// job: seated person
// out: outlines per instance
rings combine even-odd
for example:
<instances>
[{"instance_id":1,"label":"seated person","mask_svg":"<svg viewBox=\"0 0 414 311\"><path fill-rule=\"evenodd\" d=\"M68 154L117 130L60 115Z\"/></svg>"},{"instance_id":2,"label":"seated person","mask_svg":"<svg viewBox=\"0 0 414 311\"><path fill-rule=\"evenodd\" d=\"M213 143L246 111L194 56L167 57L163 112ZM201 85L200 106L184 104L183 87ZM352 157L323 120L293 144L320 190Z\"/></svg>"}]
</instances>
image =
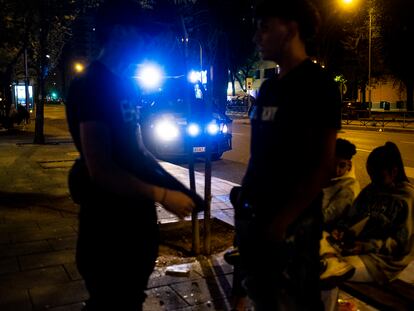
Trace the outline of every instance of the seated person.
<instances>
[{"instance_id":1,"label":"seated person","mask_svg":"<svg viewBox=\"0 0 414 311\"><path fill-rule=\"evenodd\" d=\"M324 223L324 228L323 237L320 243L326 243L325 239L331 231L350 209L354 200L360 191L359 183L355 177L355 170L352 162L352 158L356 153L356 146L346 139L338 138L336 142L334 165L328 186L323 189L322 211ZM332 310L336 310L337 299L339 288L328 289L321 292L323 304L326 311ZM324 254L321 253L321 273L327 269L327 261ZM352 273L352 267L347 265L348 273ZM323 252L323 247L320 248Z\"/></svg>"},{"instance_id":2,"label":"seated person","mask_svg":"<svg viewBox=\"0 0 414 311\"><path fill-rule=\"evenodd\" d=\"M402 159L397 146L393 142L388 142L384 145L376 148L368 156L366 168L372 182L362 190L344 219L340 222L337 229L333 230L331 234L321 241L321 251L324 255L327 263L327 268L320 276L323 286L333 285L336 281L348 278L350 281L363 282L375 282L382 283L393 280L414 258L413 242L414 238L414 222L413 218L414 198L414 188L406 176Z\"/></svg>"},{"instance_id":3,"label":"seated person","mask_svg":"<svg viewBox=\"0 0 414 311\"><path fill-rule=\"evenodd\" d=\"M325 230L330 231L330 228L335 227L338 221L343 218L351 207L355 198L359 194L360 190L359 182L355 179L355 172L352 161L352 157L356 154L356 146L349 141L341 138L336 139L335 164L331 179L328 186L323 189L323 195L322 210L325 226Z\"/></svg>"}]
</instances>

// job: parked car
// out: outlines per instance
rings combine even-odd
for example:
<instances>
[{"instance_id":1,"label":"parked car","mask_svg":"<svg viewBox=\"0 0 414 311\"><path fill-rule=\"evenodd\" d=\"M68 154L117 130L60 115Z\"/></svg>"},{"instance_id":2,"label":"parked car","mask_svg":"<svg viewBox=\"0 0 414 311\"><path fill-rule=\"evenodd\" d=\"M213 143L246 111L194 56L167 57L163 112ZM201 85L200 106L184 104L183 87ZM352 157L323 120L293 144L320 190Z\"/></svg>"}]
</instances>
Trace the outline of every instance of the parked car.
<instances>
[{"instance_id":1,"label":"parked car","mask_svg":"<svg viewBox=\"0 0 414 311\"><path fill-rule=\"evenodd\" d=\"M343 116L351 120L356 120L360 118L367 118L369 115L368 105L369 104L360 102L354 101L344 101L343 103L342 112Z\"/></svg>"}]
</instances>

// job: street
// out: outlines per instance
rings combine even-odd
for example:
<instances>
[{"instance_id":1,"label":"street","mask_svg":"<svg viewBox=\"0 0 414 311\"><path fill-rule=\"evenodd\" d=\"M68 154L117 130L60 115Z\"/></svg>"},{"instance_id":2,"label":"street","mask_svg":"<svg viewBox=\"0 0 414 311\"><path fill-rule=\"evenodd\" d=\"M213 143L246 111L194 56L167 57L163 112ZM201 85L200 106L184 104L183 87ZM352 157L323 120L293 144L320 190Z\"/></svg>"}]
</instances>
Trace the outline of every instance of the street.
<instances>
[{"instance_id":1,"label":"street","mask_svg":"<svg viewBox=\"0 0 414 311\"><path fill-rule=\"evenodd\" d=\"M349 130L345 128L338 133L338 137L344 138L349 140L357 146L357 153L354 157L354 164L357 177L362 187L369 183L369 178L366 172L365 165L368 155L375 147L382 145L387 141L391 141L397 144L401 152L406 169L406 172L412 182L414 182L414 135L409 133L366 131L368 130ZM242 121L238 120L237 122L233 122L233 150L225 153L222 159L213 163L213 176L227 180L240 184L248 162L249 156L250 126L247 120ZM198 162L196 165L196 171L203 171L204 167L204 162Z\"/></svg>"},{"instance_id":2,"label":"street","mask_svg":"<svg viewBox=\"0 0 414 311\"><path fill-rule=\"evenodd\" d=\"M369 153L376 147L382 145L387 141L391 141L397 144L401 152L406 169L406 173L414 183L414 135L411 133L405 133L386 131L375 131L347 129L345 125L337 136L349 140L357 146L357 153L354 157L354 162L356 175L359 180L362 188L369 183L369 178L366 172L365 163ZM249 158L250 132L250 125L248 119L239 119L234 121L232 126L233 130L233 150L225 152L221 160L213 162L212 169L212 176L226 180L235 183L240 184L245 172ZM45 108L45 118L50 119L48 123L65 132L66 128L64 105L47 105ZM198 160L195 164L195 171L204 172L204 161ZM187 164L178 164L183 167L187 167Z\"/></svg>"}]
</instances>

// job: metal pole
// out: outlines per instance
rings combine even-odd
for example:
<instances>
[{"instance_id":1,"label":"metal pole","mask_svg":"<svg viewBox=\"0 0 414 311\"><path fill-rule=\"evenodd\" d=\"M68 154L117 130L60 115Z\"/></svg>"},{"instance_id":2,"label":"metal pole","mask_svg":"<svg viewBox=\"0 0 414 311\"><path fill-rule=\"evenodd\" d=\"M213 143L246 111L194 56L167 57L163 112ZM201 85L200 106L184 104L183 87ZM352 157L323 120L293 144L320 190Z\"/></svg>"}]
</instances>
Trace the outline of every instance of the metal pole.
<instances>
[{"instance_id":1,"label":"metal pole","mask_svg":"<svg viewBox=\"0 0 414 311\"><path fill-rule=\"evenodd\" d=\"M200 53L200 70L201 82L203 83L202 79L203 63L203 53L202 46L200 42L197 43L199 43Z\"/></svg>"},{"instance_id":2,"label":"metal pole","mask_svg":"<svg viewBox=\"0 0 414 311\"><path fill-rule=\"evenodd\" d=\"M24 51L24 88L26 99L26 109L27 113L30 113L30 109L29 86L29 72L27 68L27 48L25 48ZM26 124L29 124L30 122L30 116L25 120Z\"/></svg>"},{"instance_id":3,"label":"metal pole","mask_svg":"<svg viewBox=\"0 0 414 311\"><path fill-rule=\"evenodd\" d=\"M371 63L372 43L372 9L371 4L370 2L369 13L369 29L368 56L368 91L369 111L369 116L371 116L372 100L372 96L371 98L372 93L371 86Z\"/></svg>"},{"instance_id":4,"label":"metal pole","mask_svg":"<svg viewBox=\"0 0 414 311\"><path fill-rule=\"evenodd\" d=\"M211 179L212 175L211 152L211 142L208 136L206 145L205 164L205 185L204 198L206 205L204 212L204 255L210 255L211 253L211 195Z\"/></svg>"},{"instance_id":5,"label":"metal pole","mask_svg":"<svg viewBox=\"0 0 414 311\"><path fill-rule=\"evenodd\" d=\"M205 202L204 219L204 255L211 255L211 182L212 174L211 151L211 141L209 136L206 139L205 164L205 185L204 198ZM213 73L214 73L212 66L207 76L208 92L207 100L205 101L207 104L207 112L210 117L212 114L212 102L213 98L212 93L212 82L214 78Z\"/></svg>"},{"instance_id":6,"label":"metal pole","mask_svg":"<svg viewBox=\"0 0 414 311\"><path fill-rule=\"evenodd\" d=\"M198 214L195 210L194 212L193 210L191 219L192 223L192 252L195 256L200 254L200 240ZM189 171L189 175L190 189L196 192L195 173L194 162L193 145L193 141L189 140L187 147L188 155ZM184 20L181 15L181 24L184 36L183 40L182 40L185 46L185 72L187 72L188 66L188 35ZM186 87L185 93L185 97L187 104L188 113L188 117L191 118L192 113L191 104L191 100L189 94L189 92Z\"/></svg>"}]
</instances>

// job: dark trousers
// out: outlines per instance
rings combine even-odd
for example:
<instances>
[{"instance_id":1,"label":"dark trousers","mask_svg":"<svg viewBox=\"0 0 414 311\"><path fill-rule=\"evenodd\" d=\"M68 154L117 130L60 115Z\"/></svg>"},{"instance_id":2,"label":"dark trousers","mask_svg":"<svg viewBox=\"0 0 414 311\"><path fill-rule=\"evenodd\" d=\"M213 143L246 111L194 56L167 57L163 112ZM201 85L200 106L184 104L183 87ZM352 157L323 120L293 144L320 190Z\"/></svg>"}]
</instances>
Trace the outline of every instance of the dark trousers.
<instances>
[{"instance_id":1,"label":"dark trousers","mask_svg":"<svg viewBox=\"0 0 414 311\"><path fill-rule=\"evenodd\" d=\"M82 205L79 217L79 232L76 257L78 269L84 280L89 294L89 299L86 304L86 310L142 310L142 305L146 297L145 292L149 277L153 270L158 253L159 235L155 209L152 203L135 204L118 198L105 196L105 198L90 199Z\"/></svg>"},{"instance_id":2,"label":"dark trousers","mask_svg":"<svg viewBox=\"0 0 414 311\"><path fill-rule=\"evenodd\" d=\"M254 303L256 311L279 310L324 310L320 299L319 278L319 236L316 224L304 223L300 224L293 230L293 234L285 241L269 243L269 238L263 228L267 228L265 223L256 219L248 221L236 221L236 229L239 241L239 248L241 256L242 265L246 273L244 283L247 293Z\"/></svg>"}]
</instances>

